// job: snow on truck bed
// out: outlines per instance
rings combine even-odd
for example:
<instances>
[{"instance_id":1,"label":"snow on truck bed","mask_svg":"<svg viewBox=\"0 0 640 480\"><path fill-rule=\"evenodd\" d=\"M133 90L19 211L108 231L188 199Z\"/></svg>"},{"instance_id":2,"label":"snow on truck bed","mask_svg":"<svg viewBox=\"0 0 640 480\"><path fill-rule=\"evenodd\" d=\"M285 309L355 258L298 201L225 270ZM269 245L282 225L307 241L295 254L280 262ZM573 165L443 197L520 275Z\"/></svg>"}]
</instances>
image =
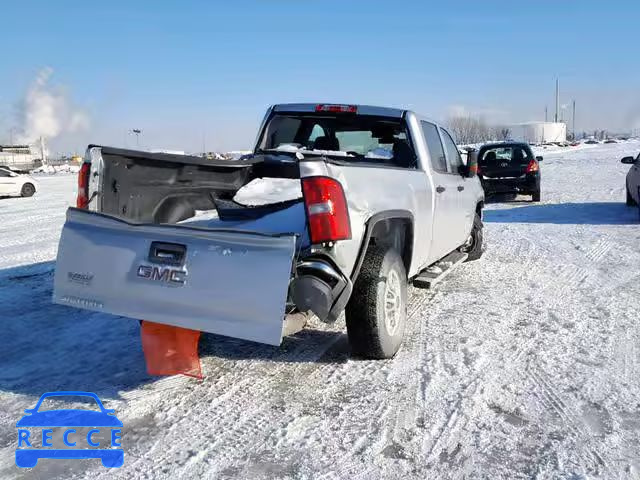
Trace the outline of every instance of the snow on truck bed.
<instances>
[{"instance_id":1,"label":"snow on truck bed","mask_svg":"<svg viewBox=\"0 0 640 480\"><path fill-rule=\"evenodd\" d=\"M640 277L640 225L637 210L624 206L624 178L629 167L619 164L620 157L640 152L640 144L631 142L546 154L541 166L543 203L531 205L526 198L488 204L485 214L487 250L481 261L465 264L432 291L410 290L409 327L403 347L392 361L364 361L351 358L342 320L332 327L314 323L276 348L206 335L202 360L206 379L200 382L180 377L159 379L147 376L135 321L50 304L53 264L66 206L74 200L75 176L57 176L40 178L40 191L32 198L0 199L0 315L4 340L0 355L0 478L20 478L28 473L14 466L15 423L46 390L86 390L96 392L123 422L124 467L106 470L97 460L69 461L40 460L35 474L52 478L280 478L365 479L388 478L637 478L640 470Z\"/></svg>"}]
</instances>

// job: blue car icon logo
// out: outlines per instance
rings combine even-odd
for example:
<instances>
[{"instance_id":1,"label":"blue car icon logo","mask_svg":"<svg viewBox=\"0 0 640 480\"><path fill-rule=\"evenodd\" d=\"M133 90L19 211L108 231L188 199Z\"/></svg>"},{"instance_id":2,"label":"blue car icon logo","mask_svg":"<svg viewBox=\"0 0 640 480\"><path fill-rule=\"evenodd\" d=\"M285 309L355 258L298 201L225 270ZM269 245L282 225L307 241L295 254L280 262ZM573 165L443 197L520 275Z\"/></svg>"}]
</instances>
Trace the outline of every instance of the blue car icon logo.
<instances>
[{"instance_id":1,"label":"blue car icon logo","mask_svg":"<svg viewBox=\"0 0 640 480\"><path fill-rule=\"evenodd\" d=\"M124 457L120 442L122 423L115 415L115 410L105 408L96 394L90 392L70 391L49 392L42 395L34 408L25 410L26 415L17 422L18 432L18 445L15 456L16 466L23 468L35 467L40 458L57 459L79 459L100 458L104 467L114 468L123 466ZM97 404L101 411L91 410L69 409L38 411L46 397L70 397L91 397ZM53 443L53 430L57 427L62 427L62 446L78 448L57 448ZM33 427L41 428L42 447L31 447L39 439ZM103 445L103 438L106 432L110 441ZM85 429L91 427L85 434L79 432L80 428ZM80 448L85 445L90 448Z\"/></svg>"}]
</instances>

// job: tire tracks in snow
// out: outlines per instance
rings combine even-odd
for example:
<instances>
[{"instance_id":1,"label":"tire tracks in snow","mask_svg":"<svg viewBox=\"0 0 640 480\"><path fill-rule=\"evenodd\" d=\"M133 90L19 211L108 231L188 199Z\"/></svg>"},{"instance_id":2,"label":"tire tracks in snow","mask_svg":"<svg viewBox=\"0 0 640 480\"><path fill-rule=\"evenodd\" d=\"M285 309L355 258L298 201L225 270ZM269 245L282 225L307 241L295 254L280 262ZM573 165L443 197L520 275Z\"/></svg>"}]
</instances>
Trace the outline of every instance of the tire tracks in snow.
<instances>
[{"instance_id":1,"label":"tire tracks in snow","mask_svg":"<svg viewBox=\"0 0 640 480\"><path fill-rule=\"evenodd\" d=\"M159 434L149 445L148 440L127 449L127 455L136 459L132 462L127 460L127 468L120 472L107 472L125 478L136 476L136 472L154 471L154 476L163 476L160 465L170 468L179 462L182 474L187 476L204 474L207 470L197 470L203 468L222 469L234 460L259 447L277 429L292 419L287 413L276 417L273 410L267 409L266 401L277 388L274 384L281 383L283 374L304 380L314 370L323 367L318 361L337 340L336 336L329 336L324 342L316 343L307 339L297 339L289 351L278 350L266 360L237 360L204 358L207 380L191 387L188 392L178 391L176 395L182 395L178 405L172 405L175 401L175 396L166 395L167 390L156 396L157 405L150 405L148 396L140 397L133 395L134 400L143 403L146 411L152 410L163 414L159 423L169 423L169 430L163 430L159 424L156 430ZM179 448L170 448L171 442L166 439L166 435L174 435L180 438L193 437L188 449L193 452L208 451L216 458L202 458L193 463L182 462ZM206 405L205 409L196 410L190 407L195 404ZM99 471L91 472L100 477L104 474Z\"/></svg>"},{"instance_id":2,"label":"tire tracks in snow","mask_svg":"<svg viewBox=\"0 0 640 480\"><path fill-rule=\"evenodd\" d=\"M590 446L592 436L581 419L580 415L573 410L562 398L561 394L551 385L550 381L540 367L532 363L527 369L527 374L534 386L538 388L539 393L534 391L534 393L548 410L556 414L567 428L567 432L578 448L577 456L579 460L585 460L590 463L590 470L598 475L611 473L609 466L611 462L607 460L606 455Z\"/></svg>"}]
</instances>

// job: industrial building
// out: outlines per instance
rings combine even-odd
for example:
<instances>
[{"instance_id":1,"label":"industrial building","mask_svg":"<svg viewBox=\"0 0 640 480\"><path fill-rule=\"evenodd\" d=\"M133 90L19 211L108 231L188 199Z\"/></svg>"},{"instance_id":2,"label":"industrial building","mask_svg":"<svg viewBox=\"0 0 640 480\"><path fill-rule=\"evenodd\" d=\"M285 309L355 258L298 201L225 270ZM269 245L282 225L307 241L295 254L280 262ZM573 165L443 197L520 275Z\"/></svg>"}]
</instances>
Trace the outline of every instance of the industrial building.
<instances>
[{"instance_id":1,"label":"industrial building","mask_svg":"<svg viewBox=\"0 0 640 480\"><path fill-rule=\"evenodd\" d=\"M41 155L34 153L33 148L29 145L0 145L0 166L19 171L27 171L38 167L43 164Z\"/></svg>"},{"instance_id":2,"label":"industrial building","mask_svg":"<svg viewBox=\"0 0 640 480\"><path fill-rule=\"evenodd\" d=\"M517 124L509 126L510 135L513 140L521 141L538 144L554 142L562 142L566 141L566 124L562 122L543 122L537 121Z\"/></svg>"}]
</instances>

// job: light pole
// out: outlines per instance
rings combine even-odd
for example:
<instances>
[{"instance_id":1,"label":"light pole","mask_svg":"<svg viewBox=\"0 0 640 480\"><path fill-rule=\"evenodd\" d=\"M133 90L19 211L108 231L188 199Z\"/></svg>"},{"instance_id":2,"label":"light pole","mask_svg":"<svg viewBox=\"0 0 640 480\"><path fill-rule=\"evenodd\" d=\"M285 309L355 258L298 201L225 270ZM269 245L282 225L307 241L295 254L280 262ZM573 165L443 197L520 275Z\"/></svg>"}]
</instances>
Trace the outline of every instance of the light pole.
<instances>
[{"instance_id":1,"label":"light pole","mask_svg":"<svg viewBox=\"0 0 640 480\"><path fill-rule=\"evenodd\" d=\"M139 135L142 134L142 130L140 129L134 128L129 132L136 135L136 145L139 149Z\"/></svg>"}]
</instances>

